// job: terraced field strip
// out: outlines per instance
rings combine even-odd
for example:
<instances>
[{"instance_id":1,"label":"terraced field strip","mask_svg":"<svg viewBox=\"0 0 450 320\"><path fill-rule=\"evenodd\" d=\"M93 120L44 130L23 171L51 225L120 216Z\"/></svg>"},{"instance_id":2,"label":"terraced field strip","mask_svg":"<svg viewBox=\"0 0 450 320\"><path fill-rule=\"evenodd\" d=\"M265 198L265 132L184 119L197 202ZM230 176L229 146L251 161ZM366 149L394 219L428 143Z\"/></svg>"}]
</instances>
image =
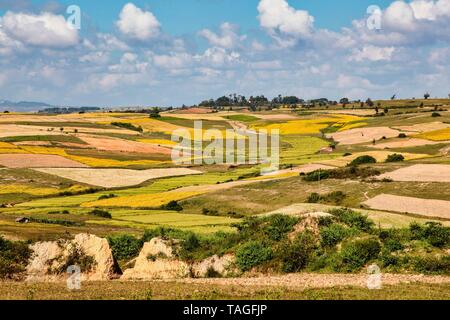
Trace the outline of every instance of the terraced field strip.
<instances>
[{"instance_id":1,"label":"terraced field strip","mask_svg":"<svg viewBox=\"0 0 450 320\"><path fill-rule=\"evenodd\" d=\"M450 128L445 128L447 129L444 129L428 132L417 135L416 136L416 137L430 140L435 141L446 141L450 140Z\"/></svg>"},{"instance_id":2,"label":"terraced field strip","mask_svg":"<svg viewBox=\"0 0 450 320\"><path fill-rule=\"evenodd\" d=\"M417 198L400 196L386 194L382 194L364 202L363 204L373 209L415 214L422 216L438 218L450 219L450 201Z\"/></svg>"},{"instance_id":3,"label":"terraced field strip","mask_svg":"<svg viewBox=\"0 0 450 320\"><path fill-rule=\"evenodd\" d=\"M270 130L275 129L279 129L281 135L300 134L318 134L322 130L326 128L335 123L339 123L344 124L350 122L358 121L365 119L359 117L347 115L334 115L336 116L323 117L319 117L314 119L298 120L293 120L286 122L275 123L263 125L258 124L251 127L254 129L265 129Z\"/></svg>"},{"instance_id":4,"label":"terraced field strip","mask_svg":"<svg viewBox=\"0 0 450 320\"><path fill-rule=\"evenodd\" d=\"M96 201L101 195L108 195L112 193L119 197L123 197L143 194L150 195L156 193L160 193L178 189L189 186L214 186L219 183L222 184L228 181L237 179L241 176L251 173L256 170L252 168L246 169L237 169L232 171L222 172L214 172L197 175L175 177L159 179L147 186L120 190L108 191L104 191L92 194L87 194L75 196L70 196L42 199L18 204L17 207L47 208L64 206L67 207L78 207L83 203Z\"/></svg>"},{"instance_id":5,"label":"terraced field strip","mask_svg":"<svg viewBox=\"0 0 450 320\"><path fill-rule=\"evenodd\" d=\"M327 135L328 138L332 138L340 144L345 145L357 144L369 142L380 140L384 137L388 138L397 137L400 133L400 131L392 129L388 127L373 127L369 128L360 128L343 131Z\"/></svg>"},{"instance_id":6,"label":"terraced field strip","mask_svg":"<svg viewBox=\"0 0 450 320\"><path fill-rule=\"evenodd\" d=\"M186 175L201 174L202 172L194 170L183 168L156 169L140 170L118 169L80 169L58 168L48 168L46 169L35 169L38 171L50 174L91 185L109 188L132 186L140 184L148 180L167 177L184 176Z\"/></svg>"},{"instance_id":7,"label":"terraced field strip","mask_svg":"<svg viewBox=\"0 0 450 320\"><path fill-rule=\"evenodd\" d=\"M395 181L404 181L427 182L450 182L450 165L440 164L418 164L411 166L407 167L383 174L378 177L380 179L386 178L391 179Z\"/></svg>"},{"instance_id":8,"label":"terraced field strip","mask_svg":"<svg viewBox=\"0 0 450 320\"><path fill-rule=\"evenodd\" d=\"M70 168L74 168L87 167L85 164L69 159L63 157L58 155L44 154L0 154L0 165L10 168L45 168L49 167Z\"/></svg>"},{"instance_id":9,"label":"terraced field strip","mask_svg":"<svg viewBox=\"0 0 450 320\"><path fill-rule=\"evenodd\" d=\"M406 138L408 139L403 139L399 140L386 142L367 145L367 147L378 149L385 149L404 148L421 146L438 144L441 142L432 141L423 139L411 138Z\"/></svg>"}]
</instances>

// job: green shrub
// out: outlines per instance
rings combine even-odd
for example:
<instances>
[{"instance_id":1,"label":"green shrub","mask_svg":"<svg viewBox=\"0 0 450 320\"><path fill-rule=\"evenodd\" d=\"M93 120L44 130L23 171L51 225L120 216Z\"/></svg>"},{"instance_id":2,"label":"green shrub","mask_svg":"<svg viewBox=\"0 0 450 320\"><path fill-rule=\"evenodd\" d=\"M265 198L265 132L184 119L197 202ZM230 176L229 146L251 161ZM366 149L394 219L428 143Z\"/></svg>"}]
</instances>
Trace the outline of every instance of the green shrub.
<instances>
[{"instance_id":1,"label":"green shrub","mask_svg":"<svg viewBox=\"0 0 450 320\"><path fill-rule=\"evenodd\" d=\"M373 221L369 220L367 216L365 216L358 212L352 210L348 208L341 208L337 209L333 209L328 212L336 217L339 221L349 226L357 229L362 231L369 232L371 231L374 225Z\"/></svg>"},{"instance_id":2,"label":"green shrub","mask_svg":"<svg viewBox=\"0 0 450 320\"><path fill-rule=\"evenodd\" d=\"M123 128L134 131L140 132L142 133L144 131L142 127L140 126L134 126L134 125L130 123L116 122L112 122L111 125Z\"/></svg>"},{"instance_id":3,"label":"green shrub","mask_svg":"<svg viewBox=\"0 0 450 320\"><path fill-rule=\"evenodd\" d=\"M400 138L405 138L408 136L404 133L401 133L397 136Z\"/></svg>"},{"instance_id":4,"label":"green shrub","mask_svg":"<svg viewBox=\"0 0 450 320\"><path fill-rule=\"evenodd\" d=\"M441 117L441 114L437 112L433 112L432 115L432 117Z\"/></svg>"},{"instance_id":5,"label":"green shrub","mask_svg":"<svg viewBox=\"0 0 450 320\"><path fill-rule=\"evenodd\" d=\"M14 242L7 240L0 236L0 280L19 280L23 278L25 270L32 252L29 248L27 243L23 242Z\"/></svg>"},{"instance_id":6,"label":"green shrub","mask_svg":"<svg viewBox=\"0 0 450 320\"><path fill-rule=\"evenodd\" d=\"M334 179L344 179L367 178L372 176L379 175L381 172L375 169L369 167L365 167L349 166L350 167L346 167L330 170L329 173L329 178Z\"/></svg>"},{"instance_id":7,"label":"green shrub","mask_svg":"<svg viewBox=\"0 0 450 320\"><path fill-rule=\"evenodd\" d=\"M243 271L247 271L271 259L273 255L273 252L271 247L263 245L261 242L255 241L251 241L242 245L237 249L236 254L236 263L239 268Z\"/></svg>"},{"instance_id":8,"label":"green shrub","mask_svg":"<svg viewBox=\"0 0 450 320\"><path fill-rule=\"evenodd\" d=\"M388 155L388 156L386 160L386 162L401 162L405 160L404 156L400 154L392 154Z\"/></svg>"},{"instance_id":9,"label":"green shrub","mask_svg":"<svg viewBox=\"0 0 450 320\"><path fill-rule=\"evenodd\" d=\"M85 224L81 222L70 221L72 220L57 219L39 218L30 217L29 220L29 222L40 223L45 224L49 224L60 225L68 227L77 226L82 226Z\"/></svg>"},{"instance_id":10,"label":"green shrub","mask_svg":"<svg viewBox=\"0 0 450 320\"><path fill-rule=\"evenodd\" d=\"M113 255L116 260L128 260L133 258L137 256L142 247L143 243L140 239L138 239L131 235L124 234L122 235L111 236L107 238L107 239L111 248Z\"/></svg>"},{"instance_id":11,"label":"green shrub","mask_svg":"<svg viewBox=\"0 0 450 320\"><path fill-rule=\"evenodd\" d=\"M161 206L161 209L166 210L172 211L176 211L180 212L184 209L183 208L177 201L170 201L168 204Z\"/></svg>"},{"instance_id":12,"label":"green shrub","mask_svg":"<svg viewBox=\"0 0 450 320\"><path fill-rule=\"evenodd\" d=\"M108 219L112 219L112 215L107 211L106 211L99 209L95 209L87 213L90 215L99 217Z\"/></svg>"},{"instance_id":13,"label":"green shrub","mask_svg":"<svg viewBox=\"0 0 450 320\"><path fill-rule=\"evenodd\" d=\"M343 267L345 271L355 271L361 268L370 261L377 258L380 252L381 247L377 239L368 238L370 239L362 239L349 242L343 245L340 255L341 255Z\"/></svg>"},{"instance_id":14,"label":"green shrub","mask_svg":"<svg viewBox=\"0 0 450 320\"><path fill-rule=\"evenodd\" d=\"M278 215L271 215L265 219L265 223L264 232L270 240L274 241L278 241L284 238L288 233L292 231L294 225L298 222L297 218L285 215L281 215L277 214Z\"/></svg>"},{"instance_id":15,"label":"green shrub","mask_svg":"<svg viewBox=\"0 0 450 320\"><path fill-rule=\"evenodd\" d=\"M348 228L345 227L339 224L331 224L330 226L322 228L320 232L321 238L321 242L322 246L327 247L333 247L349 236L350 232L349 232Z\"/></svg>"},{"instance_id":16,"label":"green shrub","mask_svg":"<svg viewBox=\"0 0 450 320\"><path fill-rule=\"evenodd\" d=\"M371 156L367 155L363 155L356 158L352 161L350 162L350 166L357 166L363 164L368 164L375 163L377 162L375 158Z\"/></svg>"},{"instance_id":17,"label":"green shrub","mask_svg":"<svg viewBox=\"0 0 450 320\"><path fill-rule=\"evenodd\" d=\"M82 248L76 245L70 247L69 251L67 256L62 256L57 258L56 260L63 260L63 263L55 269L50 269L47 271L51 274L56 274L58 275L66 273L68 268L71 266L76 265L80 267L82 273L86 273L90 271L95 267L97 263L93 257L86 254Z\"/></svg>"},{"instance_id":18,"label":"green shrub","mask_svg":"<svg viewBox=\"0 0 450 320\"><path fill-rule=\"evenodd\" d=\"M287 273L294 272L298 272L302 270L309 262L316 246L316 242L315 238L312 234L308 232L304 232L299 234L292 243L286 240L286 243L282 243L277 251L276 255L281 261L281 267L282 271Z\"/></svg>"},{"instance_id":19,"label":"green shrub","mask_svg":"<svg viewBox=\"0 0 450 320\"><path fill-rule=\"evenodd\" d=\"M449 245L450 241L450 228L444 226L440 223L434 222L427 222L424 227L416 223L412 223L410 226L411 239L416 240L425 240L433 246L441 248Z\"/></svg>"},{"instance_id":20,"label":"green shrub","mask_svg":"<svg viewBox=\"0 0 450 320\"><path fill-rule=\"evenodd\" d=\"M101 200L113 198L117 197L117 195L113 194L104 194L106 195L102 195L97 199L100 200Z\"/></svg>"},{"instance_id":21,"label":"green shrub","mask_svg":"<svg viewBox=\"0 0 450 320\"><path fill-rule=\"evenodd\" d=\"M417 272L428 274L450 274L450 255L440 256L434 256L428 255L423 257L416 257L412 258L413 269Z\"/></svg>"},{"instance_id":22,"label":"green shrub","mask_svg":"<svg viewBox=\"0 0 450 320\"><path fill-rule=\"evenodd\" d=\"M304 181L312 182L324 180L329 178L329 173L327 170L323 170L319 169L320 170L317 170L307 173L303 178Z\"/></svg>"},{"instance_id":23,"label":"green shrub","mask_svg":"<svg viewBox=\"0 0 450 320\"><path fill-rule=\"evenodd\" d=\"M308 196L307 201L307 203L318 203L321 199L321 198L320 194L316 193L312 193Z\"/></svg>"}]
</instances>

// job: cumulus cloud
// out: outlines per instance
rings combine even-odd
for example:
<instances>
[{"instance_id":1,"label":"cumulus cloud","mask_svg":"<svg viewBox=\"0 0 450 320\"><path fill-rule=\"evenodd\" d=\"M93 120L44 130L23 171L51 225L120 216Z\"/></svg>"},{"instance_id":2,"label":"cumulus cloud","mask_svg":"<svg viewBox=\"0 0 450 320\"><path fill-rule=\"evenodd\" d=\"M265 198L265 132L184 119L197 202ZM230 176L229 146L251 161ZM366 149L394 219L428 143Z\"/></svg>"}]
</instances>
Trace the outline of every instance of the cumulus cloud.
<instances>
[{"instance_id":1,"label":"cumulus cloud","mask_svg":"<svg viewBox=\"0 0 450 320\"><path fill-rule=\"evenodd\" d=\"M296 10L288 4L287 0L260 0L258 7L260 25L272 34L280 33L296 37L304 37L310 35L313 29L314 19L306 10Z\"/></svg>"},{"instance_id":2,"label":"cumulus cloud","mask_svg":"<svg viewBox=\"0 0 450 320\"><path fill-rule=\"evenodd\" d=\"M372 45L368 45L360 49L355 49L349 59L360 62L365 60L374 61L381 61L385 60L387 61L391 60L393 54L396 49L393 47L377 47Z\"/></svg>"},{"instance_id":3,"label":"cumulus cloud","mask_svg":"<svg viewBox=\"0 0 450 320\"><path fill-rule=\"evenodd\" d=\"M228 48L228 49L236 47L240 42L246 39L245 35L238 35L239 28L236 26L226 22L220 26L220 34L215 33L208 29L204 29L199 32L199 35L205 38L211 45L219 47Z\"/></svg>"},{"instance_id":4,"label":"cumulus cloud","mask_svg":"<svg viewBox=\"0 0 450 320\"><path fill-rule=\"evenodd\" d=\"M154 38L159 35L161 25L157 19L152 13L148 11L144 11L131 3L127 3L122 9L119 16L119 19L116 24L120 32L127 37L136 40L142 41L146 41Z\"/></svg>"},{"instance_id":5,"label":"cumulus cloud","mask_svg":"<svg viewBox=\"0 0 450 320\"><path fill-rule=\"evenodd\" d=\"M24 44L38 47L57 48L65 48L75 46L79 41L78 30L69 27L65 20L64 16L45 12L39 15L20 13L14 13L9 11L3 16L2 21L3 29L8 36L13 39L21 42Z\"/></svg>"}]
</instances>

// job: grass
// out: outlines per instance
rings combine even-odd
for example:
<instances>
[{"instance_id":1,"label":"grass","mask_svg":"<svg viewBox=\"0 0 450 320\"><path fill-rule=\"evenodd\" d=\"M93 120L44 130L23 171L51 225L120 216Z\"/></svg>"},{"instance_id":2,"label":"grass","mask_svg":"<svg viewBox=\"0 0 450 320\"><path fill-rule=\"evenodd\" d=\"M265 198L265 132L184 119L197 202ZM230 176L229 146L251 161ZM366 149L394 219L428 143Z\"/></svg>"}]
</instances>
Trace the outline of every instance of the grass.
<instances>
[{"instance_id":1,"label":"grass","mask_svg":"<svg viewBox=\"0 0 450 320\"><path fill-rule=\"evenodd\" d=\"M281 136L280 161L283 164L302 164L312 162L312 160L323 160L332 159L340 156L340 154L316 154L322 148L329 146L329 142L323 139L317 137L313 137L297 135L284 135L286 136Z\"/></svg>"},{"instance_id":2,"label":"grass","mask_svg":"<svg viewBox=\"0 0 450 320\"><path fill-rule=\"evenodd\" d=\"M356 300L360 299L369 300L446 300L450 299L450 284L433 284L419 283L401 284L393 286L385 286L380 290L372 290L362 287L337 287L318 289L287 288L283 286L259 286L225 285L212 282L212 284L199 282L161 281L141 281L137 282L115 281L103 282L83 282L80 290L68 290L65 282L37 283L2 282L0 286L0 299L5 300L147 300L151 299L156 300Z\"/></svg>"},{"instance_id":3,"label":"grass","mask_svg":"<svg viewBox=\"0 0 450 320\"><path fill-rule=\"evenodd\" d=\"M237 115L231 115L223 117L229 120L243 122L249 122L258 121L259 119L259 118L249 115L239 114L235 114Z\"/></svg>"}]
</instances>

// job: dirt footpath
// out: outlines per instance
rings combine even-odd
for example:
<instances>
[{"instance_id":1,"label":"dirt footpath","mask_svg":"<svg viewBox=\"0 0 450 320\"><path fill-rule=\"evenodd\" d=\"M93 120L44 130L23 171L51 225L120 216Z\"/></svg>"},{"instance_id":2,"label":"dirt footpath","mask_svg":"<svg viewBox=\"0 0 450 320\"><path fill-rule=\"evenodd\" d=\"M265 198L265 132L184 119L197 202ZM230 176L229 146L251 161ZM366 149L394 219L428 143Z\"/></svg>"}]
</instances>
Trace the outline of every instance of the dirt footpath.
<instances>
[{"instance_id":1,"label":"dirt footpath","mask_svg":"<svg viewBox=\"0 0 450 320\"><path fill-rule=\"evenodd\" d=\"M256 277L248 278L192 279L183 279L177 280L177 282L198 284L221 285L264 287L270 286L300 289L327 288L343 286L348 286L367 287L368 275L363 273L361 274L321 274L300 273L275 276L269 276L261 275ZM433 276L417 275L395 274L382 274L381 280L383 285L395 285L403 283L413 283L444 284L450 283L450 276Z\"/></svg>"}]
</instances>

